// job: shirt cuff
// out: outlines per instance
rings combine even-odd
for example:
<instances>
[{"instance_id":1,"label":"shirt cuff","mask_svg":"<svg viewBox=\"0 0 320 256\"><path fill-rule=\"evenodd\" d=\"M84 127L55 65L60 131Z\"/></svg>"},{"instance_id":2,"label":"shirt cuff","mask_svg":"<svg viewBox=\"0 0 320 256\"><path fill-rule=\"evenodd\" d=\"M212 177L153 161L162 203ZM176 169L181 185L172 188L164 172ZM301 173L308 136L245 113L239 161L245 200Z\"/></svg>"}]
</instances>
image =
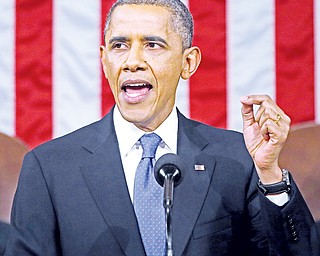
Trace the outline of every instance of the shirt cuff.
<instances>
[{"instance_id":1,"label":"shirt cuff","mask_svg":"<svg viewBox=\"0 0 320 256\"><path fill-rule=\"evenodd\" d=\"M282 206L287 203L290 199L290 198L287 192L282 192L284 193L273 195L266 195L266 196L270 201L279 206Z\"/></svg>"}]
</instances>

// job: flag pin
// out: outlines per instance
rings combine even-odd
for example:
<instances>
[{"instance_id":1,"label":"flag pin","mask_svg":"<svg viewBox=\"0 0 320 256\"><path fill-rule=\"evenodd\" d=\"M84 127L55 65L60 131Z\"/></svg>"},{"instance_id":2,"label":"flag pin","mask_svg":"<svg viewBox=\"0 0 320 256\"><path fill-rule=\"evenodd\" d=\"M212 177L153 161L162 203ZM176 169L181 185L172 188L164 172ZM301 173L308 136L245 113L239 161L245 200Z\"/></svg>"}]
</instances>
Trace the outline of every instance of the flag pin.
<instances>
[{"instance_id":1,"label":"flag pin","mask_svg":"<svg viewBox=\"0 0 320 256\"><path fill-rule=\"evenodd\" d=\"M205 171L205 166L200 164L199 165L197 164L195 165L194 166L195 171Z\"/></svg>"}]
</instances>

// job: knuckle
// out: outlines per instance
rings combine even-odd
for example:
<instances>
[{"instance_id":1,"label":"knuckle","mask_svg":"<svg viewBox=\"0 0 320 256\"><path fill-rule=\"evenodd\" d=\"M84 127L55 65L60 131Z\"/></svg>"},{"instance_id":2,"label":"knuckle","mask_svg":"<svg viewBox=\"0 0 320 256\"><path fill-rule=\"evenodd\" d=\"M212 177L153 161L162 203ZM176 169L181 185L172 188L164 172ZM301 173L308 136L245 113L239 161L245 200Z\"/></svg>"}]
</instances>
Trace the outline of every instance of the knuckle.
<instances>
[{"instance_id":1,"label":"knuckle","mask_svg":"<svg viewBox=\"0 0 320 256\"><path fill-rule=\"evenodd\" d=\"M290 117L288 116L287 117L289 126L290 125L292 121Z\"/></svg>"},{"instance_id":2,"label":"knuckle","mask_svg":"<svg viewBox=\"0 0 320 256\"><path fill-rule=\"evenodd\" d=\"M272 102L272 98L268 95L266 94L264 95L263 96L263 97L265 100L270 102L271 100Z\"/></svg>"}]
</instances>

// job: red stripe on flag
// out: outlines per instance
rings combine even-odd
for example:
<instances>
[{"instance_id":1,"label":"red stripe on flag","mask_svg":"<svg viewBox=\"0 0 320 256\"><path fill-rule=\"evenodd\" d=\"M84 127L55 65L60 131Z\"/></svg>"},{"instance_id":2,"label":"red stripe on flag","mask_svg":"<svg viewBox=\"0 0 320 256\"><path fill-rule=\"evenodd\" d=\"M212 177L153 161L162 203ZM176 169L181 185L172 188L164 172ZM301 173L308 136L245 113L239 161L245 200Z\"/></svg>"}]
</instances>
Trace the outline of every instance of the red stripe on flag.
<instances>
[{"instance_id":1,"label":"red stripe on flag","mask_svg":"<svg viewBox=\"0 0 320 256\"><path fill-rule=\"evenodd\" d=\"M277 88L276 92L277 96L277 102L292 119L292 123L314 120L315 116L314 105L314 51L313 0L297 1L286 1L276 0L276 69L277 79L276 77Z\"/></svg>"},{"instance_id":2,"label":"red stripe on flag","mask_svg":"<svg viewBox=\"0 0 320 256\"><path fill-rule=\"evenodd\" d=\"M103 71L101 71L102 77L101 82L102 80L102 90L101 88L102 93L101 97L103 98L101 100L102 104L102 113L103 115L107 113L114 104L114 100L113 95L109 86L108 82L105 77ZM103 32L107 13L112 5L113 1L109 0L101 0L101 25L102 29L101 30L103 34ZM101 36L102 40L101 39L101 44L105 45L103 36Z\"/></svg>"},{"instance_id":3,"label":"red stripe on flag","mask_svg":"<svg viewBox=\"0 0 320 256\"><path fill-rule=\"evenodd\" d=\"M17 0L16 3L16 135L22 139L32 147L37 145L52 138L52 15L53 11L52 2L49 0L44 1L40 0Z\"/></svg>"},{"instance_id":4,"label":"red stripe on flag","mask_svg":"<svg viewBox=\"0 0 320 256\"><path fill-rule=\"evenodd\" d=\"M227 99L226 84L226 6L225 1L219 1L205 0L201 1L189 0L189 7L194 17L195 23L195 30L194 45L199 46L202 52L202 61L196 74L190 80L190 116L195 119L209 124L221 127L226 127L226 117L227 113L226 104Z\"/></svg>"}]
</instances>

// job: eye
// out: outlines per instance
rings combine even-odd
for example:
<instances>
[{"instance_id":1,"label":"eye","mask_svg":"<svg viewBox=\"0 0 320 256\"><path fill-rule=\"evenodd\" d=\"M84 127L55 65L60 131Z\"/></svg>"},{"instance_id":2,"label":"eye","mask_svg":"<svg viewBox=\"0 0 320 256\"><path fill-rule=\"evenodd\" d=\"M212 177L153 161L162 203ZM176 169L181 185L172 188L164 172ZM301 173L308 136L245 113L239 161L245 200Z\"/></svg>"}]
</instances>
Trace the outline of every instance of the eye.
<instances>
[{"instance_id":1,"label":"eye","mask_svg":"<svg viewBox=\"0 0 320 256\"><path fill-rule=\"evenodd\" d=\"M162 45L158 43L152 42L148 42L146 46L147 48L154 49L158 49L162 48Z\"/></svg>"},{"instance_id":2,"label":"eye","mask_svg":"<svg viewBox=\"0 0 320 256\"><path fill-rule=\"evenodd\" d=\"M112 45L112 49L125 49L126 48L126 44L122 42L117 42L113 44Z\"/></svg>"}]
</instances>

